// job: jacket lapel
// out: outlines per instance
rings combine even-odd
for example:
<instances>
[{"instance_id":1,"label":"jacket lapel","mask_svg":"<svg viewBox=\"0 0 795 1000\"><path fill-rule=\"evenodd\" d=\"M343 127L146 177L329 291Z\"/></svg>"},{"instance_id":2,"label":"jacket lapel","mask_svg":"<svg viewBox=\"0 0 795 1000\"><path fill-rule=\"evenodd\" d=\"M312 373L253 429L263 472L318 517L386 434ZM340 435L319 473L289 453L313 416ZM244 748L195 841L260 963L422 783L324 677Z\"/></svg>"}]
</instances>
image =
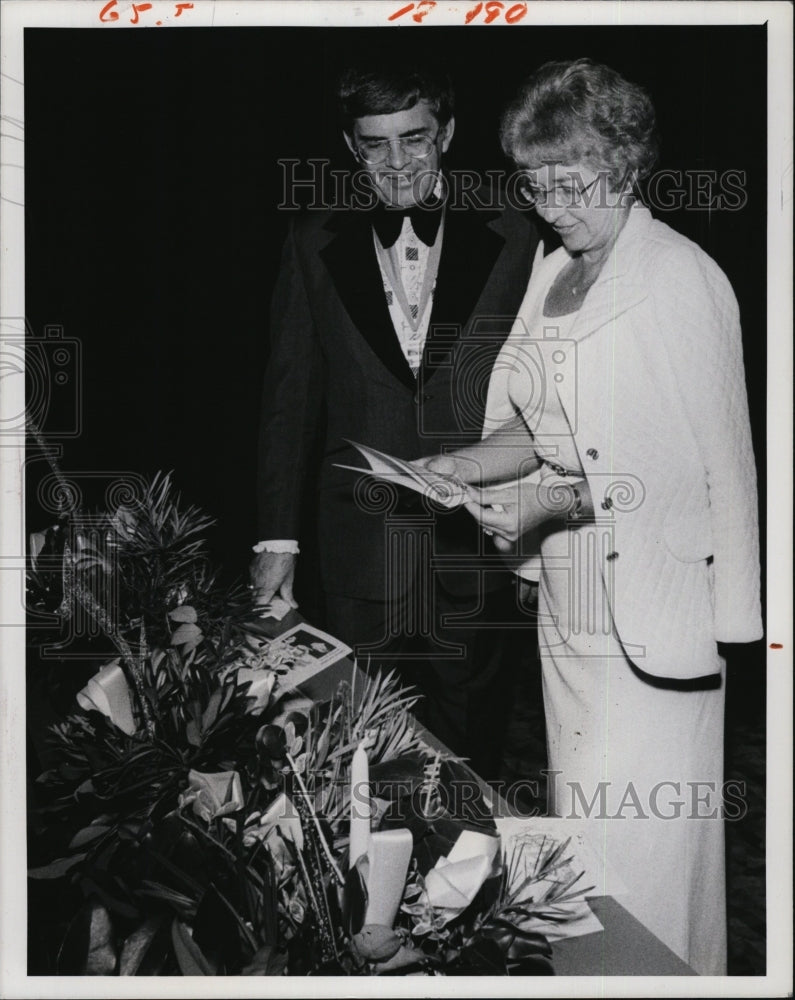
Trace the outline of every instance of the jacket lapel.
<instances>
[{"instance_id":1,"label":"jacket lapel","mask_svg":"<svg viewBox=\"0 0 795 1000\"><path fill-rule=\"evenodd\" d=\"M487 224L497 217L497 213L477 210L457 211L448 209L445 213L443 243L428 331L423 354L422 378L427 381L435 371L446 352L437 349L455 343L466 327L486 283L505 244L505 238Z\"/></svg>"},{"instance_id":2,"label":"jacket lapel","mask_svg":"<svg viewBox=\"0 0 795 1000\"><path fill-rule=\"evenodd\" d=\"M331 276L341 300L354 325L386 367L395 377L411 388L416 387L416 380L401 349L393 326L384 294L382 278L373 246L373 238L368 213L352 211L333 216L326 227L336 234L320 254Z\"/></svg>"},{"instance_id":3,"label":"jacket lapel","mask_svg":"<svg viewBox=\"0 0 795 1000\"><path fill-rule=\"evenodd\" d=\"M422 365L422 377L426 381L437 368L443 353L433 348L448 347L457 340L466 326L505 243L505 238L488 225L498 214L471 209L466 211L446 211L442 250ZM383 290L383 284L372 242L373 238L368 214L364 212L346 212L332 217L326 227L336 234L320 253L344 305L356 327L390 372L407 386L414 388L417 382L400 347L391 319Z\"/></svg>"},{"instance_id":4,"label":"jacket lapel","mask_svg":"<svg viewBox=\"0 0 795 1000\"><path fill-rule=\"evenodd\" d=\"M648 296L648 289L623 275L612 274L608 277L603 277L592 286L571 328L570 338L578 342L589 336L604 326L613 323L617 318L636 306Z\"/></svg>"},{"instance_id":5,"label":"jacket lapel","mask_svg":"<svg viewBox=\"0 0 795 1000\"><path fill-rule=\"evenodd\" d=\"M651 223L651 215L644 207L636 205L632 210L599 277L588 292L568 335L574 340L579 341L612 322L648 297L648 288L636 279L637 249L638 239L643 236ZM551 287L553 279L570 258L564 248L560 248L546 259L554 272L547 287Z\"/></svg>"}]
</instances>

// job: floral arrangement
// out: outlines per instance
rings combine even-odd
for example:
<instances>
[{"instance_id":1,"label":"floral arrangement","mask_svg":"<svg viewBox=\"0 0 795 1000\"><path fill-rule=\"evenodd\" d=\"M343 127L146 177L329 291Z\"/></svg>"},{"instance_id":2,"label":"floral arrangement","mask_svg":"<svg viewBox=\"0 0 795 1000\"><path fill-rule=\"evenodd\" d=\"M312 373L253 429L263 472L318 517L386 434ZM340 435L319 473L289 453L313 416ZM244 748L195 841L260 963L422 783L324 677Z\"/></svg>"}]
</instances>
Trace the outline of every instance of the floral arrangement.
<instances>
[{"instance_id":1,"label":"floral arrangement","mask_svg":"<svg viewBox=\"0 0 795 1000\"><path fill-rule=\"evenodd\" d=\"M109 656L67 696L68 710L49 727L43 772L35 779L30 822L30 914L50 937L51 962L38 973L123 975L348 975L423 971L427 974L549 974L551 953L538 920L566 920L568 903L580 895L565 844L502 846L478 783L460 760L431 750L415 730L411 710L418 698L392 674L369 676L352 671L326 703L312 703L289 688L289 670L305 652L265 638L246 587L223 590L208 566L201 536L211 522L198 509L182 507L169 476L157 475L141 498L124 507L92 515L90 533L75 510L65 510L58 523L32 537L29 606L65 625L81 615Z\"/></svg>"}]
</instances>

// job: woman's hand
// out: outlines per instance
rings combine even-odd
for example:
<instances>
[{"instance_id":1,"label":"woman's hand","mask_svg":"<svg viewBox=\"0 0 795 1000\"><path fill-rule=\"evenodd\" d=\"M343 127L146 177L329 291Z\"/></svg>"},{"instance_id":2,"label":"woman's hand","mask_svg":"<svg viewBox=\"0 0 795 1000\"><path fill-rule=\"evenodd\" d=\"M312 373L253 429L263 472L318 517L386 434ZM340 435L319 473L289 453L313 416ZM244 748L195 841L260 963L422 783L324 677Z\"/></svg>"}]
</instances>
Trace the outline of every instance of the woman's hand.
<instances>
[{"instance_id":1,"label":"woman's hand","mask_svg":"<svg viewBox=\"0 0 795 1000\"><path fill-rule=\"evenodd\" d=\"M486 535L492 537L495 548L502 552L510 552L520 537L541 523L536 505L522 496L518 484L510 488L498 490L481 490L479 502L470 501L465 504L466 509L478 522ZM526 492L533 493L532 488Z\"/></svg>"},{"instance_id":2,"label":"woman's hand","mask_svg":"<svg viewBox=\"0 0 795 1000\"><path fill-rule=\"evenodd\" d=\"M477 462L452 454L438 454L415 460L411 464L445 477L453 477L463 483L471 483L480 480L480 470Z\"/></svg>"},{"instance_id":3,"label":"woman's hand","mask_svg":"<svg viewBox=\"0 0 795 1000\"><path fill-rule=\"evenodd\" d=\"M483 489L479 491L479 502L470 501L465 504L466 509L480 524L485 534L493 537L495 547L502 552L510 552L522 536L551 521L565 521L573 505L573 493L569 484L559 485L552 489L544 484L519 482L502 489Z\"/></svg>"},{"instance_id":4,"label":"woman's hand","mask_svg":"<svg viewBox=\"0 0 795 1000\"><path fill-rule=\"evenodd\" d=\"M535 454L533 438L520 416L479 442L445 454L438 454L417 459L412 464L426 471L454 478L467 485L504 482L528 475L539 463Z\"/></svg>"}]
</instances>

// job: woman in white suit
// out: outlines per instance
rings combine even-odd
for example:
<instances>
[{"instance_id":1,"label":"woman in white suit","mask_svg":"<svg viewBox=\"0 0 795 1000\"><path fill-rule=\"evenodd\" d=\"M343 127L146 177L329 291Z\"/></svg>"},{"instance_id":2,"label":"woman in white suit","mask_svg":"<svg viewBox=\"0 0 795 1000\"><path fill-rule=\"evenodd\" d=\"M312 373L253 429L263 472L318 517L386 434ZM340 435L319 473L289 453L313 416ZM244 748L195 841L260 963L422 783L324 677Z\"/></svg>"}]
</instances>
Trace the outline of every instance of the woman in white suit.
<instances>
[{"instance_id":1,"label":"woman in white suit","mask_svg":"<svg viewBox=\"0 0 795 1000\"><path fill-rule=\"evenodd\" d=\"M501 551L530 556L532 538L540 550L539 625L550 772L550 808L560 816L588 819L605 859L627 886L621 901L699 974L725 974L725 892L722 812L724 664L716 643L753 641L761 636L756 491L737 304L725 275L699 247L654 218L634 197L635 183L651 170L656 154L654 112L646 93L608 68L582 60L545 65L529 79L502 118L501 143L520 168L520 186L540 216L558 232L563 246L536 264L517 320L492 373L483 443L424 463L481 488L467 507ZM521 485L493 487L520 479Z\"/></svg>"}]
</instances>

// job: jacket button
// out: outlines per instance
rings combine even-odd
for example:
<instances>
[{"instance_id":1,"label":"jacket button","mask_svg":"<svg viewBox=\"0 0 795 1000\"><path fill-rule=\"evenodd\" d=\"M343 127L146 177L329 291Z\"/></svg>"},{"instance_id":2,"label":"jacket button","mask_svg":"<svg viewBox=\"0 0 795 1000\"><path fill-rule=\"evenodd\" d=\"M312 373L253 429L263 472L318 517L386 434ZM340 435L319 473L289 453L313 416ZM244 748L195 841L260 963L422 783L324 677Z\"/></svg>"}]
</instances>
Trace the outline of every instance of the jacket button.
<instances>
[{"instance_id":1,"label":"jacket button","mask_svg":"<svg viewBox=\"0 0 795 1000\"><path fill-rule=\"evenodd\" d=\"M413 398L414 403L418 404L422 402L428 402L432 397L428 394L424 394L416 393Z\"/></svg>"},{"instance_id":2,"label":"jacket button","mask_svg":"<svg viewBox=\"0 0 795 1000\"><path fill-rule=\"evenodd\" d=\"M594 460L598 459L599 453L597 449L593 448L589 448L586 453L588 457Z\"/></svg>"},{"instance_id":3,"label":"jacket button","mask_svg":"<svg viewBox=\"0 0 795 1000\"><path fill-rule=\"evenodd\" d=\"M606 558L608 561L612 561L618 558L619 553L615 551L614 551L607 554Z\"/></svg>"},{"instance_id":4,"label":"jacket button","mask_svg":"<svg viewBox=\"0 0 795 1000\"><path fill-rule=\"evenodd\" d=\"M612 501L608 496L601 503L601 508L606 511L612 509L613 503Z\"/></svg>"}]
</instances>

